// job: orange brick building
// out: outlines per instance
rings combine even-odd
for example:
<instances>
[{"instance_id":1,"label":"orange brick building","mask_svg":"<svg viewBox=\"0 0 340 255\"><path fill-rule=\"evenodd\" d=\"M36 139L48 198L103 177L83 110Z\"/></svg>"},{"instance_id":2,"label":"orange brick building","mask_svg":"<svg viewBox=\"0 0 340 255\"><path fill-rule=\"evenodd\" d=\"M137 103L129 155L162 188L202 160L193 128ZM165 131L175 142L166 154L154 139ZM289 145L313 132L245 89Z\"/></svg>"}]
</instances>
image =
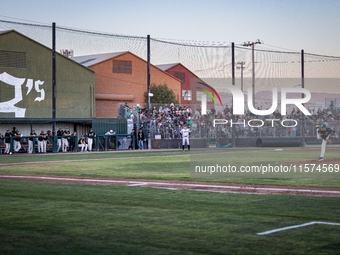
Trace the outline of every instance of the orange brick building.
<instances>
[{"instance_id":1,"label":"orange brick building","mask_svg":"<svg viewBox=\"0 0 340 255\"><path fill-rule=\"evenodd\" d=\"M117 117L117 103L130 103L144 103L144 94L147 90L147 63L146 61L130 52L120 52L118 53L110 53L73 57L72 59L81 64L95 71L95 88L96 110L96 117ZM168 73L155 66L151 65L150 74L151 84L155 83L157 85L166 83L169 89L173 90L179 102L181 103L181 81Z\"/></svg>"}]
</instances>

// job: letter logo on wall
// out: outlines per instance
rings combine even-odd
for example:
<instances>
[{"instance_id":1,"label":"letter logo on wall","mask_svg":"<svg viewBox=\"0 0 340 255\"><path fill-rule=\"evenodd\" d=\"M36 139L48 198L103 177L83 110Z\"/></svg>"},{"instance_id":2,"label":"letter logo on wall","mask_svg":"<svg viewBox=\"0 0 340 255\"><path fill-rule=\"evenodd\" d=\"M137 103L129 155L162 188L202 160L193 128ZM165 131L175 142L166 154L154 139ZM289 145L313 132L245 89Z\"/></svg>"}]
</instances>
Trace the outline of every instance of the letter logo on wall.
<instances>
[{"instance_id":1,"label":"letter logo on wall","mask_svg":"<svg viewBox=\"0 0 340 255\"><path fill-rule=\"evenodd\" d=\"M15 113L15 117L25 117L26 108L21 108L14 106L18 103L23 100L22 91L22 86L27 78L18 78L11 75L5 72L4 72L0 74L0 82L3 82L11 86L14 86L14 98L8 101L4 102L0 102L0 113ZM36 97L34 101L38 101L39 102L45 99L45 93L44 89L40 89L38 86L43 85L44 81L43 81L38 80L34 82L34 87L36 92L40 93L40 97ZM28 88L26 96L30 93L33 87L33 79L27 79L26 87Z\"/></svg>"}]
</instances>

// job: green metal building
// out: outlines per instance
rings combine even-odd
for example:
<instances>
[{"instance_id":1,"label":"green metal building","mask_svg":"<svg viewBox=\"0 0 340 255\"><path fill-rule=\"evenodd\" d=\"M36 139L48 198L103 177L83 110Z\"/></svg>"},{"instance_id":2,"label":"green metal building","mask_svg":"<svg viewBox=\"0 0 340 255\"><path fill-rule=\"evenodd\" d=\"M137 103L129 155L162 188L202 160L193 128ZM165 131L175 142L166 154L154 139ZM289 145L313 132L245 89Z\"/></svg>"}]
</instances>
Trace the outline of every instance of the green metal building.
<instances>
[{"instance_id":1,"label":"green metal building","mask_svg":"<svg viewBox=\"0 0 340 255\"><path fill-rule=\"evenodd\" d=\"M0 133L4 133L7 128L12 129L12 125L19 129L23 135L28 135L31 129L36 129L39 133L41 129L52 129L52 50L41 44L14 30L9 31L0 32ZM92 125L92 121L95 116L95 72L92 70L56 52L56 111L57 129L61 126L65 127L69 126L71 132L75 130L79 133L86 133L88 128Z\"/></svg>"},{"instance_id":2,"label":"green metal building","mask_svg":"<svg viewBox=\"0 0 340 255\"><path fill-rule=\"evenodd\" d=\"M41 130L52 130L52 111L53 96L52 91L52 50L44 45L41 44L14 30L0 32L0 133L4 134L7 130L19 129L22 135L27 137L33 129L39 134ZM68 127L71 132L76 131L78 136L87 134L91 126L98 135L102 135L112 129L118 134L125 134L127 129L126 119L95 118L95 72L63 55L56 52L56 129ZM1 146L4 141L0 139Z\"/></svg>"},{"instance_id":3,"label":"green metal building","mask_svg":"<svg viewBox=\"0 0 340 255\"><path fill-rule=\"evenodd\" d=\"M45 46L13 30L0 33L0 117L21 118L52 118L52 50ZM56 115L57 118L91 118L95 117L95 72L62 55L57 53L56 56L56 80L57 84L56 89L57 94L56 106L57 110Z\"/></svg>"}]
</instances>

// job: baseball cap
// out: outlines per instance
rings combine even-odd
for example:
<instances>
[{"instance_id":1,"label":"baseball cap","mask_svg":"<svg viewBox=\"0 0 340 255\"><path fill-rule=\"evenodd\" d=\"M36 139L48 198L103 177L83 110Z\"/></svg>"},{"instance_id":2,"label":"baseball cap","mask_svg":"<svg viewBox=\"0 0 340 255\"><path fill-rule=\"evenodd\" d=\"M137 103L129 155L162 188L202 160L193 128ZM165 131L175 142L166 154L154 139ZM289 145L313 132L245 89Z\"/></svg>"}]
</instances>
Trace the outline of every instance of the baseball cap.
<instances>
[{"instance_id":1,"label":"baseball cap","mask_svg":"<svg viewBox=\"0 0 340 255\"><path fill-rule=\"evenodd\" d=\"M326 124L324 123L320 125L321 130L322 128L326 128Z\"/></svg>"},{"instance_id":2,"label":"baseball cap","mask_svg":"<svg viewBox=\"0 0 340 255\"><path fill-rule=\"evenodd\" d=\"M67 126L65 129L69 129Z\"/></svg>"},{"instance_id":3,"label":"baseball cap","mask_svg":"<svg viewBox=\"0 0 340 255\"><path fill-rule=\"evenodd\" d=\"M44 132L44 130L41 130L41 132Z\"/></svg>"},{"instance_id":4,"label":"baseball cap","mask_svg":"<svg viewBox=\"0 0 340 255\"><path fill-rule=\"evenodd\" d=\"M110 133L114 132L112 131L114 130L110 130Z\"/></svg>"},{"instance_id":5,"label":"baseball cap","mask_svg":"<svg viewBox=\"0 0 340 255\"><path fill-rule=\"evenodd\" d=\"M62 127L58 128L61 129L62 129Z\"/></svg>"}]
</instances>

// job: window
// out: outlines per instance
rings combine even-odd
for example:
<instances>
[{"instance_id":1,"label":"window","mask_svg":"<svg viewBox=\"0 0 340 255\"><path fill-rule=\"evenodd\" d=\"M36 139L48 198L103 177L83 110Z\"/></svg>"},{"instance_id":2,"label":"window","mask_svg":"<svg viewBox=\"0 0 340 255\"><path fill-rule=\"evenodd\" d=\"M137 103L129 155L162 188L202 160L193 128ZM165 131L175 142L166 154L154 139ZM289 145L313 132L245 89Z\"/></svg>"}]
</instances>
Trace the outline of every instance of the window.
<instances>
[{"instance_id":1,"label":"window","mask_svg":"<svg viewBox=\"0 0 340 255\"><path fill-rule=\"evenodd\" d=\"M196 91L196 101L202 101L202 94L207 92L200 91ZM207 96L207 102L212 102L213 100L210 95L207 94L206 98Z\"/></svg>"},{"instance_id":2,"label":"window","mask_svg":"<svg viewBox=\"0 0 340 255\"><path fill-rule=\"evenodd\" d=\"M185 83L185 73L179 72L174 72L174 76L178 79L181 80L181 83Z\"/></svg>"},{"instance_id":3,"label":"window","mask_svg":"<svg viewBox=\"0 0 340 255\"><path fill-rule=\"evenodd\" d=\"M191 102L192 98L192 91L190 90L182 90L182 100L190 100Z\"/></svg>"},{"instance_id":4,"label":"window","mask_svg":"<svg viewBox=\"0 0 340 255\"><path fill-rule=\"evenodd\" d=\"M117 73L132 74L132 61L118 60L113 60L113 73Z\"/></svg>"},{"instance_id":5,"label":"window","mask_svg":"<svg viewBox=\"0 0 340 255\"><path fill-rule=\"evenodd\" d=\"M24 52L18 52L4 51L0 51L0 67L15 68L26 68L26 53Z\"/></svg>"}]
</instances>

